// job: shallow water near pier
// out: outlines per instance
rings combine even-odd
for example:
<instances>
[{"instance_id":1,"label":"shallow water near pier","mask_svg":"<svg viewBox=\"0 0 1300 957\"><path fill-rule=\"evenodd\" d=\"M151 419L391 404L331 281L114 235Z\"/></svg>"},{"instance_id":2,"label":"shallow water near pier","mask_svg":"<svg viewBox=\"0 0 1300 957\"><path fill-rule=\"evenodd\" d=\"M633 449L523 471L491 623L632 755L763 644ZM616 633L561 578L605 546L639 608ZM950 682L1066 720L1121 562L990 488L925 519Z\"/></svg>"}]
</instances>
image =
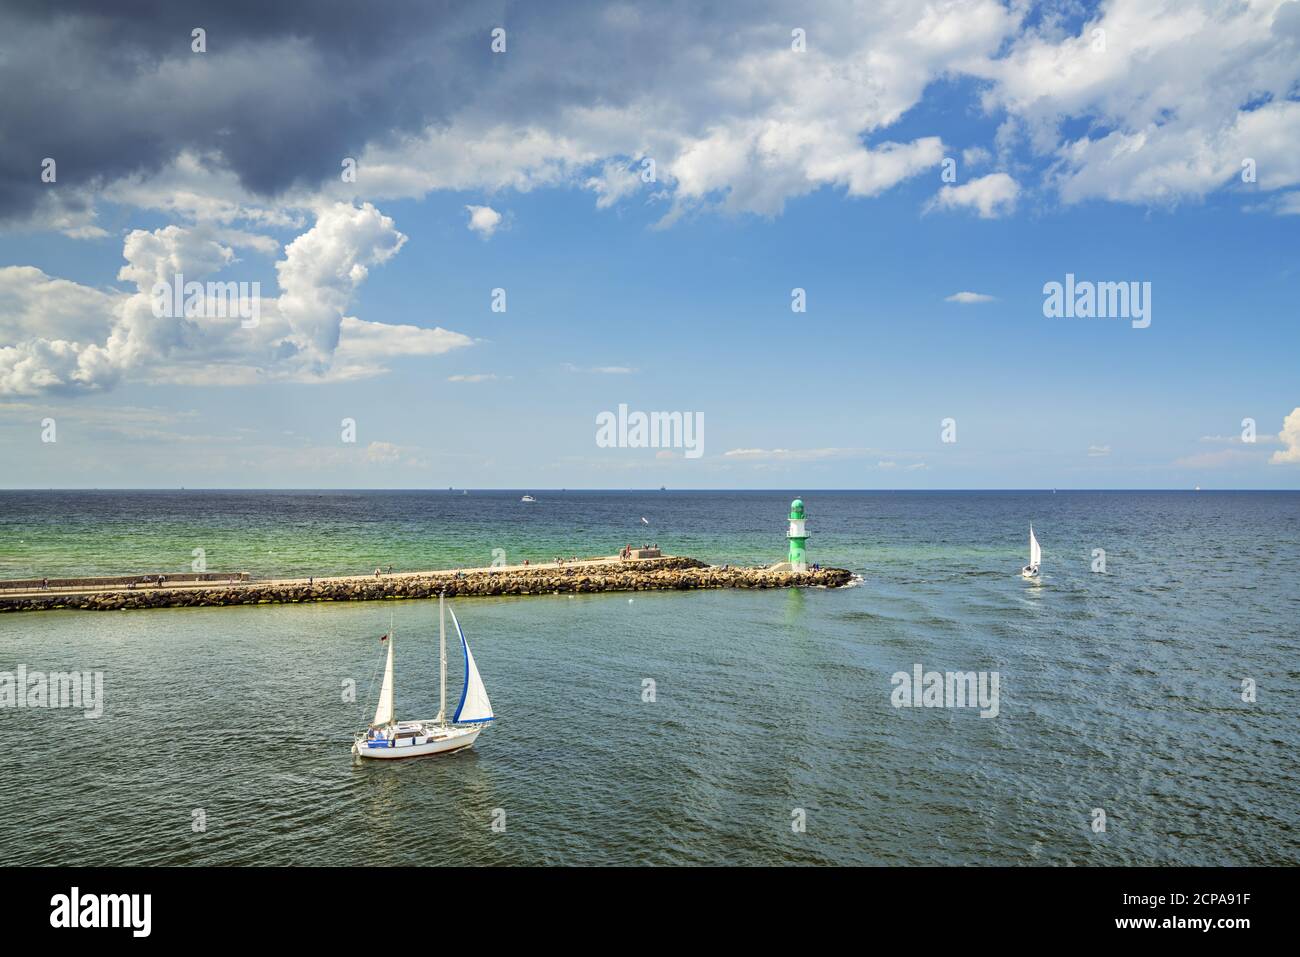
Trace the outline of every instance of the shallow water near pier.
<instances>
[{"instance_id":1,"label":"shallow water near pier","mask_svg":"<svg viewBox=\"0 0 1300 957\"><path fill-rule=\"evenodd\" d=\"M471 751L441 758L361 763L349 754L350 738L372 715L390 614L397 634L399 716L430 717L437 709L436 601L0 615L0 669L104 671L104 717L90 720L74 709L0 709L10 745L0 753L0 848L7 864L1280 864L1300 861L1299 668L1300 493L1114 492L897 493L807 492L810 560L855 570L864 581L853 589L652 593L458 600L456 606L498 716ZM538 503L519 503L520 492L0 492L0 572L4 577L188 570L193 548L204 548L210 569L280 575L488 565L499 547L510 561L611 553L631 541L714 562L755 563L780 559L790 493L535 492ZM892 707L891 675L920 663L926 670L999 672L1000 710ZM1031 519L1045 551L1042 585L1019 579ZM451 654L448 696L459 695L462 662ZM1107 574L1091 572L1094 548L1106 549ZM1242 701L1242 679L1256 682L1257 701ZM1106 832L1093 832L1094 808L1105 810Z\"/></svg>"}]
</instances>

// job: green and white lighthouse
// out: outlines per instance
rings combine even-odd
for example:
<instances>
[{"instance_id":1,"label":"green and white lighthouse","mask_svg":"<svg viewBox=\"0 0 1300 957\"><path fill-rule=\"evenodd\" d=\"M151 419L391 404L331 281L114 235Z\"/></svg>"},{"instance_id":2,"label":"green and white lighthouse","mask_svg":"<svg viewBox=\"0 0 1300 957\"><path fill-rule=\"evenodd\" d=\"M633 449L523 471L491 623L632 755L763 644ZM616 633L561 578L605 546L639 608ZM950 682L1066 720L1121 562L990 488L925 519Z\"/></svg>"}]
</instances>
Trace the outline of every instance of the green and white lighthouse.
<instances>
[{"instance_id":1,"label":"green and white lighthouse","mask_svg":"<svg viewBox=\"0 0 1300 957\"><path fill-rule=\"evenodd\" d=\"M808 536L805 527L804 502L797 498L791 504L789 518L789 529L787 535L789 544L788 551L788 560L792 571L801 572L807 571L805 545Z\"/></svg>"}]
</instances>

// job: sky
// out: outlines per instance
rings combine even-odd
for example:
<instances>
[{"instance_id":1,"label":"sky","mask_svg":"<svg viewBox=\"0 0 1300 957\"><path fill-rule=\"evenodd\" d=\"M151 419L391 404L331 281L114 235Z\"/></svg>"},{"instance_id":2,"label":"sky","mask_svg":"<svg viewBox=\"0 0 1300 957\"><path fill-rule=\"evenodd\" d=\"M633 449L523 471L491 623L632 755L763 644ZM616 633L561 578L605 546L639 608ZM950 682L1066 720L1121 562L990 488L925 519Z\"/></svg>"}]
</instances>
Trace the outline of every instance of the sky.
<instances>
[{"instance_id":1,"label":"sky","mask_svg":"<svg viewBox=\"0 0 1300 957\"><path fill-rule=\"evenodd\" d=\"M1300 2L824 2L796 12L784 4L454 3L63 3L56 18L41 3L6 0L0 25L0 488L1300 488ZM1048 314L1049 284L1123 283L1133 298L1121 315ZM620 411L677 413L695 429L664 433L658 447L597 427ZM178 274L187 282L246 284L245 314L221 314L212 288L178 312L167 295Z\"/></svg>"}]
</instances>

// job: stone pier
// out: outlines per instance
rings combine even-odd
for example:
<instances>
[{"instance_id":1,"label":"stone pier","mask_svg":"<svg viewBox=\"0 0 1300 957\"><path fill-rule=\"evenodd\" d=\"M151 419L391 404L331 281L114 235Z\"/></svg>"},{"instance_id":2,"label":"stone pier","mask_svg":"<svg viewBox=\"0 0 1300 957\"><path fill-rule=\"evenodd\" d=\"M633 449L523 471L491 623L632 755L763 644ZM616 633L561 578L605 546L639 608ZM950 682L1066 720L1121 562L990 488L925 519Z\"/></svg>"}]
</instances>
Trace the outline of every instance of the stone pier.
<instances>
[{"instance_id":1,"label":"stone pier","mask_svg":"<svg viewBox=\"0 0 1300 957\"><path fill-rule=\"evenodd\" d=\"M616 557L536 565L338 577L257 581L185 581L144 588L109 585L74 590L4 590L0 582L0 612L70 609L111 610L312 602L434 598L444 589L448 597L510 596L730 588L841 587L853 580L851 571L829 568L799 572L769 568L717 567L691 558L673 557L621 560Z\"/></svg>"}]
</instances>

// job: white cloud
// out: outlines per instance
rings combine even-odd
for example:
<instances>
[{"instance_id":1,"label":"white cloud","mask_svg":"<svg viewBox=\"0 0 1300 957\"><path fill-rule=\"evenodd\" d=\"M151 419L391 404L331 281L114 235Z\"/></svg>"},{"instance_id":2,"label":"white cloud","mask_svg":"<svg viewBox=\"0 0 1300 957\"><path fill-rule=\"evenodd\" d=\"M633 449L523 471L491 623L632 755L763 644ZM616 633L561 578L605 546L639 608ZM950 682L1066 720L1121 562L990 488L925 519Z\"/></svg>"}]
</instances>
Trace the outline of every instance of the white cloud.
<instances>
[{"instance_id":1,"label":"white cloud","mask_svg":"<svg viewBox=\"0 0 1300 957\"><path fill-rule=\"evenodd\" d=\"M397 463L401 458L402 454L400 447L390 442L373 441L365 448L365 456L368 461L385 464Z\"/></svg>"},{"instance_id":2,"label":"white cloud","mask_svg":"<svg viewBox=\"0 0 1300 957\"><path fill-rule=\"evenodd\" d=\"M281 294L278 301L279 311L292 330L292 340L318 368L324 368L338 343L343 313L356 288L368 276L368 268L387 261L401 249L407 238L395 229L393 221L368 203L358 207L343 203L337 203L319 210L315 225L288 245L283 259L276 264Z\"/></svg>"},{"instance_id":3,"label":"white cloud","mask_svg":"<svg viewBox=\"0 0 1300 957\"><path fill-rule=\"evenodd\" d=\"M774 448L736 448L725 452L722 458L735 462L751 463L757 468L776 468L776 463L797 462L839 461L880 457L875 463L874 468L885 470L899 468L899 460L918 460L919 453L909 451L851 447L823 447L800 449ZM900 467L907 471L929 468L923 461L911 461Z\"/></svg>"},{"instance_id":4,"label":"white cloud","mask_svg":"<svg viewBox=\"0 0 1300 957\"><path fill-rule=\"evenodd\" d=\"M1255 161L1259 188L1268 189L1300 182L1300 161L1293 147L1300 138L1300 102L1270 104L1238 115L1232 123L1213 130L1184 125L1180 130L1154 125L1134 132L1116 131L1098 140L1079 139L1061 149L1060 195L1068 203L1099 197L1115 201L1135 203L1171 203L1184 198L1197 198L1225 184L1239 180L1244 157Z\"/></svg>"},{"instance_id":5,"label":"white cloud","mask_svg":"<svg viewBox=\"0 0 1300 957\"><path fill-rule=\"evenodd\" d=\"M1088 457L1104 457L1111 455L1111 447L1108 445L1090 445L1087 451Z\"/></svg>"},{"instance_id":6,"label":"white cloud","mask_svg":"<svg viewBox=\"0 0 1300 957\"><path fill-rule=\"evenodd\" d=\"M565 363L564 370L573 373L586 373L616 375L636 374L637 370L633 367L617 365L586 367L581 367L571 363Z\"/></svg>"},{"instance_id":7,"label":"white cloud","mask_svg":"<svg viewBox=\"0 0 1300 957\"><path fill-rule=\"evenodd\" d=\"M359 378L383 373L383 359L405 356L432 356L472 345L470 337L449 330L365 321L343 314L371 267L389 260L406 241L389 218L370 205L331 204L318 210L316 223L287 246L276 265L281 295L260 297L259 323L245 328L239 316L218 318L154 315L153 284L172 281L179 272L189 283L239 267L228 241L245 246L247 238L216 226L168 226L153 231L133 230L125 237L119 278L136 286L136 292L100 291L49 276L34 267L0 268L0 395L105 390L123 380L173 384L242 385L275 380L317 382ZM254 249L269 249L252 236Z\"/></svg>"},{"instance_id":8,"label":"white cloud","mask_svg":"<svg viewBox=\"0 0 1300 957\"><path fill-rule=\"evenodd\" d=\"M499 377L495 374L459 374L448 377L447 381L455 383L478 383L497 380Z\"/></svg>"},{"instance_id":9,"label":"white cloud","mask_svg":"<svg viewBox=\"0 0 1300 957\"><path fill-rule=\"evenodd\" d=\"M1226 436L1218 435L1209 435L1199 437L1198 441L1205 443L1234 443L1241 444L1244 440L1240 434ZM1255 443L1273 443L1278 441L1278 437L1270 434L1257 433L1255 437Z\"/></svg>"},{"instance_id":10,"label":"white cloud","mask_svg":"<svg viewBox=\"0 0 1300 957\"><path fill-rule=\"evenodd\" d=\"M995 301L996 297L991 295L967 291L961 291L949 296L944 301L965 304L971 304Z\"/></svg>"},{"instance_id":11,"label":"white cloud","mask_svg":"<svg viewBox=\"0 0 1300 957\"><path fill-rule=\"evenodd\" d=\"M600 175L589 178L584 185L597 194L596 205L598 209L608 208L637 191L642 185L640 174L623 162L609 162L604 165Z\"/></svg>"},{"instance_id":12,"label":"white cloud","mask_svg":"<svg viewBox=\"0 0 1300 957\"><path fill-rule=\"evenodd\" d=\"M249 223L266 228L302 229L308 221L303 212L312 204L309 196L301 190L273 206L254 200L231 171L223 167L219 153L202 155L189 151L182 151L169 163L156 172L134 174L107 185L102 192L103 199L120 205L160 211L176 218L214 224Z\"/></svg>"},{"instance_id":13,"label":"white cloud","mask_svg":"<svg viewBox=\"0 0 1300 957\"><path fill-rule=\"evenodd\" d=\"M362 378L381 374L386 371L383 360L415 356L435 356L473 345L473 340L466 335L439 327L430 328L365 321L352 317L344 317L340 323L340 339L326 378L330 380Z\"/></svg>"},{"instance_id":14,"label":"white cloud","mask_svg":"<svg viewBox=\"0 0 1300 957\"><path fill-rule=\"evenodd\" d=\"M782 449L740 448L726 451L723 457L753 461L804 461L853 457L860 457L870 450L829 447L814 449Z\"/></svg>"},{"instance_id":15,"label":"white cloud","mask_svg":"<svg viewBox=\"0 0 1300 957\"><path fill-rule=\"evenodd\" d=\"M672 60L653 85L625 84L616 96L552 107L546 120L531 126L483 124L484 110L468 110L420 136L389 146L373 146L362 159L371 195L417 195L432 188L528 189L577 181L596 193L598 208L610 207L640 188L638 158L653 158L661 190L672 200L664 225L697 207L714 207L735 213L779 214L788 200L828 186L856 197L869 197L938 164L944 156L941 138L931 135L900 143L869 135L886 129L918 102L930 81L972 58L992 55L1015 26L1017 16L991 0L975 0L937 10L906 5L829 7L808 13L807 32L819 40L801 55L771 37L790 34L783 15L738 25L704 55L698 25L682 21L680 43L661 37ZM559 66L578 86L589 86L594 78L569 72Z\"/></svg>"},{"instance_id":16,"label":"white cloud","mask_svg":"<svg viewBox=\"0 0 1300 957\"><path fill-rule=\"evenodd\" d=\"M107 388L116 382L116 370L101 347L45 338L34 338L14 345L0 346L0 394L36 394L44 392L70 391Z\"/></svg>"},{"instance_id":17,"label":"white cloud","mask_svg":"<svg viewBox=\"0 0 1300 957\"><path fill-rule=\"evenodd\" d=\"M171 282L177 273L185 274L187 280L205 277L217 272L235 260L233 249L216 241L208 229L195 229L171 225L151 232L139 229L132 230L125 238L123 253L126 264L119 271L117 279L132 283L142 290L149 290L156 281Z\"/></svg>"},{"instance_id":18,"label":"white cloud","mask_svg":"<svg viewBox=\"0 0 1300 957\"><path fill-rule=\"evenodd\" d=\"M1300 215L1300 191L1293 191L1280 195L1277 199L1273 209L1278 215Z\"/></svg>"},{"instance_id":19,"label":"white cloud","mask_svg":"<svg viewBox=\"0 0 1300 957\"><path fill-rule=\"evenodd\" d=\"M0 342L9 343L40 335L51 340L61 339L76 343L87 343L101 337L118 295L52 277L33 266L0 267Z\"/></svg>"},{"instance_id":20,"label":"white cloud","mask_svg":"<svg viewBox=\"0 0 1300 957\"><path fill-rule=\"evenodd\" d=\"M485 239L489 239L504 220L500 213L488 206L467 205L463 207L469 212L468 228Z\"/></svg>"},{"instance_id":21,"label":"white cloud","mask_svg":"<svg viewBox=\"0 0 1300 957\"><path fill-rule=\"evenodd\" d=\"M336 360L363 361L410 355L439 355L472 345L474 341L466 335L438 327L430 328L365 321L351 317L343 317L340 326L340 342L335 354Z\"/></svg>"},{"instance_id":22,"label":"white cloud","mask_svg":"<svg viewBox=\"0 0 1300 957\"><path fill-rule=\"evenodd\" d=\"M1135 203L1171 203L1186 197L1198 198L1240 177L1242 159L1255 159L1260 189L1274 189L1300 182L1300 156L1293 147L1300 132L1300 104L1290 98L1300 75L1300 5L1282 0L1227 4L1212 1L1157 3L1146 0L1111 0L1074 35L1065 35L1051 18L1017 38L1003 58L972 64L972 72L993 81L983 97L987 110L1009 110L1034 152L1056 161L1053 177L1066 203L1098 198ZM1062 123L1069 119L1087 119L1092 129L1072 140L1062 138ZM1095 30L1104 31L1104 50L1093 49Z\"/></svg>"},{"instance_id":23,"label":"white cloud","mask_svg":"<svg viewBox=\"0 0 1300 957\"><path fill-rule=\"evenodd\" d=\"M976 210L981 218L989 219L1008 214L1014 210L1020 191L1018 183L1008 174L1000 172L989 174L958 186L944 185L928 205L926 209L959 209L963 208Z\"/></svg>"},{"instance_id":24,"label":"white cloud","mask_svg":"<svg viewBox=\"0 0 1300 957\"><path fill-rule=\"evenodd\" d=\"M1230 466L1257 463L1259 459L1258 455L1240 448L1230 448L1214 452L1199 453L1177 459L1173 464L1178 467L1202 469L1207 468L1221 468Z\"/></svg>"},{"instance_id":25,"label":"white cloud","mask_svg":"<svg viewBox=\"0 0 1300 957\"><path fill-rule=\"evenodd\" d=\"M1273 464L1279 464L1300 463L1300 407L1296 407L1285 418L1278 437L1280 442L1287 447L1273 453L1269 461Z\"/></svg>"}]
</instances>

